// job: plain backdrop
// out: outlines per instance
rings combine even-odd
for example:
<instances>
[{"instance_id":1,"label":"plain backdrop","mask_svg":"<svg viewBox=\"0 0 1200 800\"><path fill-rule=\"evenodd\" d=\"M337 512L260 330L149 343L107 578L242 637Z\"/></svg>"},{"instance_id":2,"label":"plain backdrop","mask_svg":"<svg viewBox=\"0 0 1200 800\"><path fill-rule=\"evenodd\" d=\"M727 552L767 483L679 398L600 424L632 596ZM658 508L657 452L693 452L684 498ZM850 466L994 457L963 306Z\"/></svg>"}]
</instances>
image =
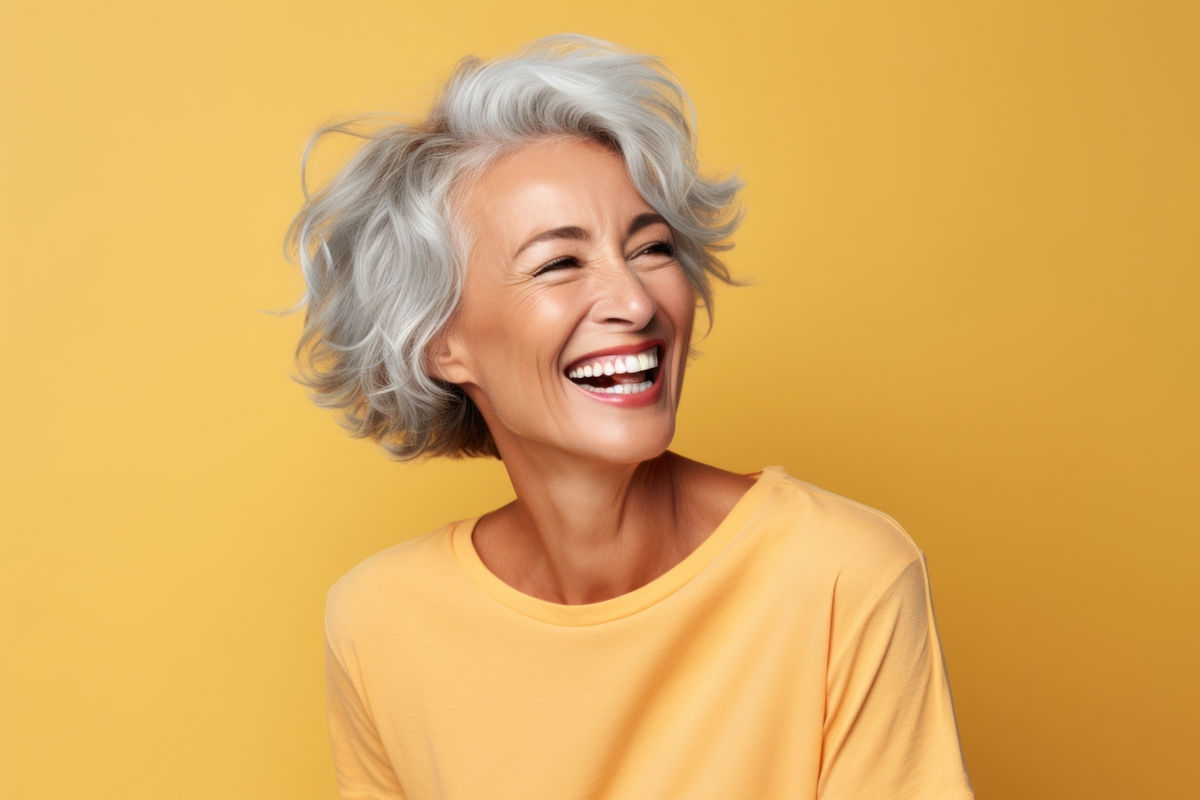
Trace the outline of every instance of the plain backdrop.
<instances>
[{"instance_id":1,"label":"plain backdrop","mask_svg":"<svg viewBox=\"0 0 1200 800\"><path fill-rule=\"evenodd\" d=\"M1198 5L1187 2L575 2L3 2L0 8L0 315L3 343L0 590L0 796L14 799L330 799L336 794L323 712L322 609L327 586L359 560L398 541L508 501L511 489L497 461L394 465L369 443L351 440L288 377L300 318L267 315L299 296L298 275L281 257L283 231L299 204L298 157L309 130L335 114L389 109L418 113L461 55L497 55L550 32L579 31L660 55L682 78L699 109L701 154L708 170L741 172L748 214L729 264L755 285L718 293L716 323L688 375L675 450L744 473L769 464L896 516L926 552L969 772L982 799L1181 797L1193 789L1197 728L1200 343ZM317 182L344 152L334 144L317 156Z\"/></svg>"}]
</instances>

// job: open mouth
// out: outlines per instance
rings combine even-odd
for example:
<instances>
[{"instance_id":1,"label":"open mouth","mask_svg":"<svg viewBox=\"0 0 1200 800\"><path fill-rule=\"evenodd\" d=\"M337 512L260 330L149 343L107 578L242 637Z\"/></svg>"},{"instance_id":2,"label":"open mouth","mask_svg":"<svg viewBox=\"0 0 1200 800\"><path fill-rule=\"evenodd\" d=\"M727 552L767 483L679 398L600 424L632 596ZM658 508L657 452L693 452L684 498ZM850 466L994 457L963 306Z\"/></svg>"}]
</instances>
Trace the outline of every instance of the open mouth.
<instances>
[{"instance_id":1,"label":"open mouth","mask_svg":"<svg viewBox=\"0 0 1200 800\"><path fill-rule=\"evenodd\" d=\"M635 354L595 356L569 367L566 374L571 381L587 391L606 394L637 394L648 390L653 387L659 372L659 349L657 345Z\"/></svg>"}]
</instances>

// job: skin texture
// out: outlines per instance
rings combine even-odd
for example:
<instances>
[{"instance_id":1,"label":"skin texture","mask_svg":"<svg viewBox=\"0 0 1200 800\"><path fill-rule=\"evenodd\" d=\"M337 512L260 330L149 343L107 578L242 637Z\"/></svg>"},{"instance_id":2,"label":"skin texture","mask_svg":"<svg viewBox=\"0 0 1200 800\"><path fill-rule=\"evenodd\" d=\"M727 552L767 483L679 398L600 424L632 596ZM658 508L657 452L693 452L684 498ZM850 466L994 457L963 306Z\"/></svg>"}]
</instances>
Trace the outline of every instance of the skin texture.
<instances>
[{"instance_id":1,"label":"skin texture","mask_svg":"<svg viewBox=\"0 0 1200 800\"><path fill-rule=\"evenodd\" d=\"M514 487L517 500L482 517L472 539L483 562L497 577L525 594L567 605L599 602L639 588L679 563L711 534L754 480L697 463L666 451L673 436L695 312L693 289L672 253L672 231L636 191L620 156L594 141L560 137L536 140L500 158L457 198L456 211L473 238L460 306L428 354L431 374L463 387L486 419ZM603 402L568 380L565 370L580 358L613 347L657 341L665 342L660 351L661 387L653 401L634 406Z\"/></svg>"}]
</instances>

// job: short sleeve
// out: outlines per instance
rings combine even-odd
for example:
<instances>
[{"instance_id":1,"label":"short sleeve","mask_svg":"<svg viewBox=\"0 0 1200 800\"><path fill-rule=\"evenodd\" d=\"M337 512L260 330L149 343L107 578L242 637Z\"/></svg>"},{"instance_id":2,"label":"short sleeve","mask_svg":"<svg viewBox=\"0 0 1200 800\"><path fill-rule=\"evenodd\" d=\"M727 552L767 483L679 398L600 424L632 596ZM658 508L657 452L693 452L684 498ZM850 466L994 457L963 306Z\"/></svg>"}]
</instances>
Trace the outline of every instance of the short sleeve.
<instances>
[{"instance_id":1,"label":"short sleeve","mask_svg":"<svg viewBox=\"0 0 1200 800\"><path fill-rule=\"evenodd\" d=\"M347 800L401 800L405 797L367 707L346 666L326 637L326 652L327 711L332 748L340 795Z\"/></svg>"},{"instance_id":2,"label":"short sleeve","mask_svg":"<svg viewBox=\"0 0 1200 800\"><path fill-rule=\"evenodd\" d=\"M818 793L819 800L866 800L873 797L894 800L967 800L973 796L963 762L946 673L936 631L924 559L920 556L905 567L875 599L842 623L844 630L834 632L828 675L826 712Z\"/></svg>"}]
</instances>

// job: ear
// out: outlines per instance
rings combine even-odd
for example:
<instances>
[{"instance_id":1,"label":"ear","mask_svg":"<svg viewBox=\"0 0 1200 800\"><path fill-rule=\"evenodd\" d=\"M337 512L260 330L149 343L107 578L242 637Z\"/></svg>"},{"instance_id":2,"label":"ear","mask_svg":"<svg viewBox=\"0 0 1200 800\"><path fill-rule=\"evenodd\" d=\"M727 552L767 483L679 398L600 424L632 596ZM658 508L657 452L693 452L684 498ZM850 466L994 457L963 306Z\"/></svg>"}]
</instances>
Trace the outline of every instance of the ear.
<instances>
[{"instance_id":1,"label":"ear","mask_svg":"<svg viewBox=\"0 0 1200 800\"><path fill-rule=\"evenodd\" d=\"M431 377L450 383L458 385L472 382L473 376L466 359L466 347L451 321L431 341L426 349L425 362L427 371Z\"/></svg>"}]
</instances>

